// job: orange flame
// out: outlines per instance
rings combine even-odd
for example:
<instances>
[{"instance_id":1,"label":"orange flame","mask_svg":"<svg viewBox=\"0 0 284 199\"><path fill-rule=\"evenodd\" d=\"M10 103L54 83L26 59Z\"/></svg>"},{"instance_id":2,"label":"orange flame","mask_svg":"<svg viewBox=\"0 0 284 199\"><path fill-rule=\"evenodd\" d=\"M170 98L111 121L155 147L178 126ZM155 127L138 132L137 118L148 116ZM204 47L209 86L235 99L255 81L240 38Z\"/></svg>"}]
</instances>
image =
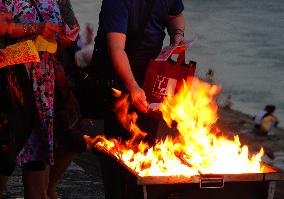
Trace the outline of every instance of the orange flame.
<instances>
[{"instance_id":1,"label":"orange flame","mask_svg":"<svg viewBox=\"0 0 284 199\"><path fill-rule=\"evenodd\" d=\"M233 140L226 139L224 136L217 136L212 127L217 122L217 104L215 99L221 89L218 85L210 85L197 79L189 79L183 83L182 87L176 95L169 95L162 103L159 108L163 115L164 120L170 127L174 121L177 124L178 136L174 138L168 137L164 140L157 140L155 146L150 147L144 142L134 145L141 138L145 137L146 133L141 131L136 124L137 117L137 113L128 113L129 104L127 95L121 96L121 100L116 104L115 111L124 127L132 132L133 136L131 140L124 143L122 143L114 139L109 140L101 136L97 137L93 139L87 136L85 138L89 146L94 146L98 148L102 148L107 152L125 163L128 167L137 172L139 176L163 176L180 175L189 176L203 174L228 174L251 173L259 173L264 171L261 165L261 158L264 153L263 149L258 153L250 157L247 146L242 146L237 135Z\"/></svg>"},{"instance_id":2,"label":"orange flame","mask_svg":"<svg viewBox=\"0 0 284 199\"><path fill-rule=\"evenodd\" d=\"M141 141L141 140L148 134L139 129L139 128L136 124L136 122L138 118L138 116L136 112L133 112L129 113L130 104L128 99L129 97L129 95L127 94L123 94L119 91L113 88L114 94L118 99L116 105L115 103L114 112L116 113L118 120L126 130L128 130L132 135L131 139L126 143L131 146L133 144L139 140Z\"/></svg>"}]
</instances>

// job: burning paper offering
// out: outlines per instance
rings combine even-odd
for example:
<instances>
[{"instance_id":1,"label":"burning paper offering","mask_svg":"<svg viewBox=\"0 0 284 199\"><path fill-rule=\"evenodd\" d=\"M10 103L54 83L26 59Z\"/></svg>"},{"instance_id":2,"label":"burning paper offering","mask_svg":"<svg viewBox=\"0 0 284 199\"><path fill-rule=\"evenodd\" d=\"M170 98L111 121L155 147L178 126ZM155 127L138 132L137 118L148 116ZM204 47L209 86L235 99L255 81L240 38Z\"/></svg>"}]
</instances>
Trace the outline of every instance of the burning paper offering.
<instances>
[{"instance_id":1,"label":"burning paper offering","mask_svg":"<svg viewBox=\"0 0 284 199\"><path fill-rule=\"evenodd\" d=\"M38 52L33 42L34 41L28 40L27 41L21 42L8 46L5 48L1 50L0 58L1 56L0 63L0 68L7 66L12 65L23 63L32 62L40 62L40 60Z\"/></svg>"},{"instance_id":2,"label":"burning paper offering","mask_svg":"<svg viewBox=\"0 0 284 199\"><path fill-rule=\"evenodd\" d=\"M103 136L98 136L94 139L85 135L86 141L90 147L94 147L114 157L119 161L126 165L140 176L191 176L205 174L230 174L253 173L260 173L265 172L261 160L264 153L263 149L254 155L250 154L247 146L241 144L238 135L233 138L226 137L216 126L218 105L217 107L216 96L220 93L221 87L216 85L211 85L195 78L194 80L185 81L179 91L174 95L167 96L158 108L161 112L166 123L170 128L174 123L178 131L178 135L174 137L169 136L165 139L161 140L156 140L154 146L150 146L146 143L142 141L137 142L136 138L145 136L145 132L142 132L136 124L137 116L128 112L129 104L128 96L120 97L115 109L118 119L126 129L129 129L132 134L132 139L125 141L121 141L114 139L108 139Z\"/></svg>"}]
</instances>

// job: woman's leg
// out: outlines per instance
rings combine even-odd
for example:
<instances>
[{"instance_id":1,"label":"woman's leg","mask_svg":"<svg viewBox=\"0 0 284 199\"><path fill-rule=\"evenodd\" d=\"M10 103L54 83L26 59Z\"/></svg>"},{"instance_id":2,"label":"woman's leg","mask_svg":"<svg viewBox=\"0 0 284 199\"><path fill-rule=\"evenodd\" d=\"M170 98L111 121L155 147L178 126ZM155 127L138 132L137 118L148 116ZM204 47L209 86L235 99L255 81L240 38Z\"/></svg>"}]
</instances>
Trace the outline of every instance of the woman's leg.
<instances>
[{"instance_id":1,"label":"woman's leg","mask_svg":"<svg viewBox=\"0 0 284 199\"><path fill-rule=\"evenodd\" d=\"M4 148L2 147L6 145L0 145L0 199L3 197L2 195L6 187L6 186L9 176L11 176L15 168L15 160L13 155L9 153L7 153L7 151L5 147ZM0 133L1 135L1 131Z\"/></svg>"},{"instance_id":2,"label":"woman's leg","mask_svg":"<svg viewBox=\"0 0 284 199\"><path fill-rule=\"evenodd\" d=\"M2 195L6 187L7 182L9 177L8 176L4 176L0 175L0 199L2 198Z\"/></svg>"},{"instance_id":3,"label":"woman's leg","mask_svg":"<svg viewBox=\"0 0 284 199\"><path fill-rule=\"evenodd\" d=\"M67 151L59 151L55 153L55 162L54 166L51 166L50 170L49 185L48 183L47 195L52 199L57 199L58 197L56 190L58 183L61 177L70 164L74 158L76 154L75 152Z\"/></svg>"},{"instance_id":4,"label":"woman's leg","mask_svg":"<svg viewBox=\"0 0 284 199\"><path fill-rule=\"evenodd\" d=\"M23 166L23 176L24 194L24 198L31 199L47 199L47 188L49 176L49 170L50 170L49 166L46 166L45 163L41 162L29 162Z\"/></svg>"}]
</instances>

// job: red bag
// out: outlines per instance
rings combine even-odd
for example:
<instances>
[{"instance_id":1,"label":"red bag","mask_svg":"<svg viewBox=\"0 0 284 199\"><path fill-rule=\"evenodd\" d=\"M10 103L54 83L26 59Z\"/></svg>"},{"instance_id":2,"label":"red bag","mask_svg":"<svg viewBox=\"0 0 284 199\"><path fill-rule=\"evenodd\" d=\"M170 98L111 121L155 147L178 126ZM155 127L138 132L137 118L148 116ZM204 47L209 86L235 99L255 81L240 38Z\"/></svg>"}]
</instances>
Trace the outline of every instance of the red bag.
<instances>
[{"instance_id":1,"label":"red bag","mask_svg":"<svg viewBox=\"0 0 284 199\"><path fill-rule=\"evenodd\" d=\"M196 67L196 63L192 61L188 64L185 63L185 51L179 52L180 53L176 62L172 60L172 54L167 61L161 61L151 60L148 66L144 83L143 88L145 92L147 99L148 103L160 103L166 97L168 93L175 93L180 84L181 84L183 79L188 79L186 78L190 76L194 76L195 71Z\"/></svg>"}]
</instances>

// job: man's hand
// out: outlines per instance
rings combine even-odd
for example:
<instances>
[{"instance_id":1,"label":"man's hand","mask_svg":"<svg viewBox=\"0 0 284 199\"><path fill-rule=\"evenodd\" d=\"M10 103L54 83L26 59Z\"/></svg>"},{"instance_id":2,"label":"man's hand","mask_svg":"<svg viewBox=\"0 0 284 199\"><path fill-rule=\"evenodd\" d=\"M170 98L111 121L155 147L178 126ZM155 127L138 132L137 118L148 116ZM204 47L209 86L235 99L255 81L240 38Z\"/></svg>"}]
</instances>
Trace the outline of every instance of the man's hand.
<instances>
[{"instance_id":1,"label":"man's hand","mask_svg":"<svg viewBox=\"0 0 284 199\"><path fill-rule=\"evenodd\" d=\"M143 89L138 86L136 86L130 90L130 97L132 105L133 105L140 111L144 113L146 113L148 110L148 104L147 102L145 93Z\"/></svg>"}]
</instances>

